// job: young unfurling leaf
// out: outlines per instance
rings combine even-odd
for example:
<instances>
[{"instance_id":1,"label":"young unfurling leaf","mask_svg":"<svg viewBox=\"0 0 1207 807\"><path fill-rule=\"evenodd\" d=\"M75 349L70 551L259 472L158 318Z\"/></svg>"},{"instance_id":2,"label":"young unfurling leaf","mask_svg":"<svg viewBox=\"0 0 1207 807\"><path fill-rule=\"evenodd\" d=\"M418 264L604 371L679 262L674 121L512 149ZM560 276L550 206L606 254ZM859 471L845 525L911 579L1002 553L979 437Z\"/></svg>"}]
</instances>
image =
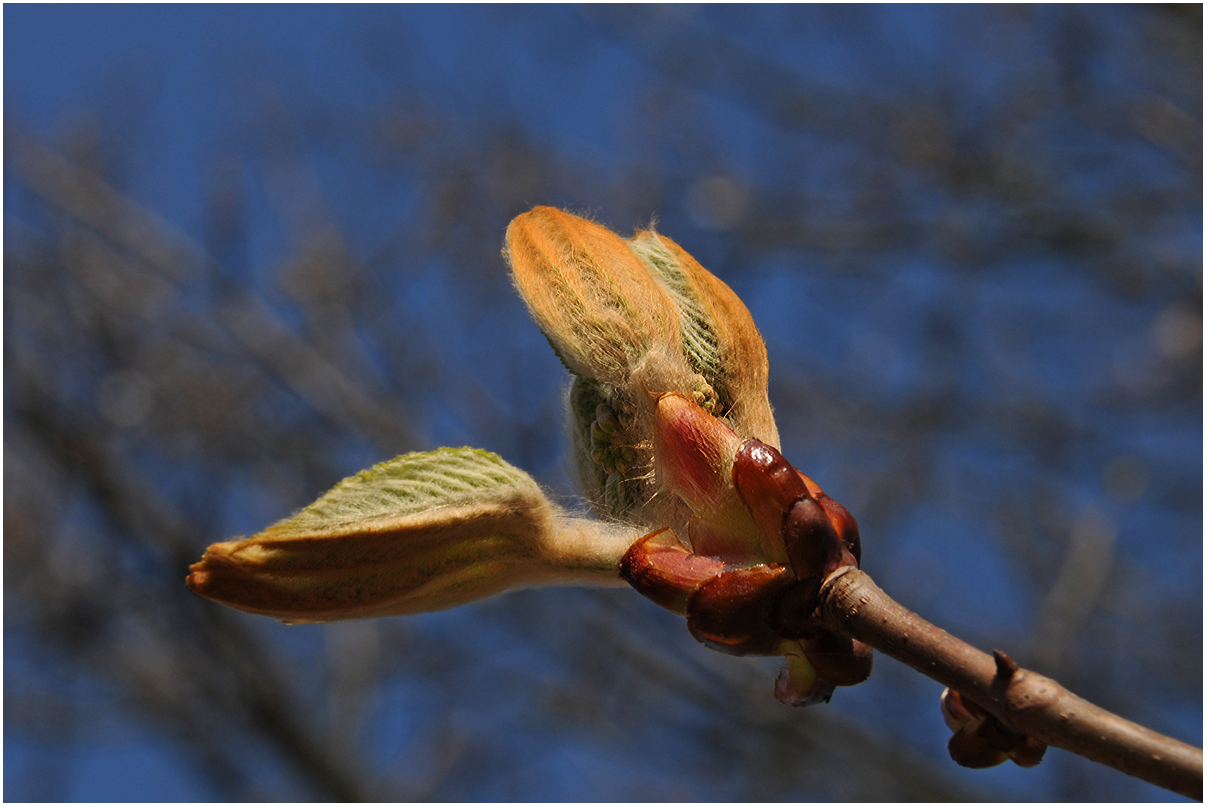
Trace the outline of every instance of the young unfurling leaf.
<instances>
[{"instance_id":1,"label":"young unfurling leaf","mask_svg":"<svg viewBox=\"0 0 1207 807\"><path fill-rule=\"evenodd\" d=\"M645 266L618 235L597 224L551 207L538 207L512 221L507 232L505 253L516 285L531 314L567 368L577 376L614 389L628 386L634 370L653 352L664 352L678 348L678 315L664 292L653 282Z\"/></svg>"},{"instance_id":2,"label":"young unfurling leaf","mask_svg":"<svg viewBox=\"0 0 1207 807\"><path fill-rule=\"evenodd\" d=\"M667 393L682 396L717 417L741 439L755 438L776 447L778 437L767 394L767 359L765 347L748 311L734 292L671 240L650 230L639 232L629 241L590 221L553 208L538 207L516 218L508 228L505 252L516 286L537 323L574 377L569 397L571 442L581 482L589 502L604 517L656 526L673 525L685 536L710 530L698 513L672 494L673 484L656 448L657 401Z\"/></svg>"},{"instance_id":3,"label":"young unfurling leaf","mask_svg":"<svg viewBox=\"0 0 1207 807\"><path fill-rule=\"evenodd\" d=\"M691 390L693 401L727 422L742 439L753 438L778 448L780 443L768 396L768 362L765 344L747 308L729 286L712 274L670 238L650 230L638 232L628 244L668 293L680 317L683 350L691 367L703 377L705 391Z\"/></svg>"},{"instance_id":4,"label":"young unfurling leaf","mask_svg":"<svg viewBox=\"0 0 1207 807\"><path fill-rule=\"evenodd\" d=\"M567 515L554 506L529 476L490 452L468 448L446 448L401 456L344 480L309 507L251 537L212 545L187 579L194 592L239 609L292 622L315 622L442 610L518 587L565 584L620 584L619 561L638 532Z\"/></svg>"}]
</instances>

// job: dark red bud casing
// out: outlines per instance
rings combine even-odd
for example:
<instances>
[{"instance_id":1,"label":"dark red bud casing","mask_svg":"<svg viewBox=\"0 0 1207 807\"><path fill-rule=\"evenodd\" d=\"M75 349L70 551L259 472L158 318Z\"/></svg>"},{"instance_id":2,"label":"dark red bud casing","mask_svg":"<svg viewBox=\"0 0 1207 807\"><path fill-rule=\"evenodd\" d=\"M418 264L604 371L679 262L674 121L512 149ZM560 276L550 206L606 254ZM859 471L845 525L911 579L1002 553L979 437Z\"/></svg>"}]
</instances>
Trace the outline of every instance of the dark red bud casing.
<instances>
[{"instance_id":1,"label":"dark red bud casing","mask_svg":"<svg viewBox=\"0 0 1207 807\"><path fill-rule=\"evenodd\" d=\"M732 478L740 496L753 517L765 558L770 561L783 563L788 561L783 539L784 517L797 499L809 496L809 490L798 471L789 464L777 450L756 440L748 440L740 446L734 461Z\"/></svg>"},{"instance_id":2,"label":"dark red bud casing","mask_svg":"<svg viewBox=\"0 0 1207 807\"><path fill-rule=\"evenodd\" d=\"M742 444L738 451L733 470L734 481L743 499L751 509L766 504L776 507L781 513L786 511L797 498L809 495L809 489L801 475L776 449L757 440L748 440Z\"/></svg>"},{"instance_id":3,"label":"dark red bud casing","mask_svg":"<svg viewBox=\"0 0 1207 807\"><path fill-rule=\"evenodd\" d=\"M778 634L772 623L772 612L784 590L796 581L785 567L760 565L753 567L729 570L700 586L690 598L687 606L688 626L694 638L712 649L732 655L779 655L785 653L784 645L792 643Z\"/></svg>"},{"instance_id":4,"label":"dark red bud casing","mask_svg":"<svg viewBox=\"0 0 1207 807\"><path fill-rule=\"evenodd\" d=\"M799 579L822 578L829 572L830 561L839 559L837 549L842 543L824 510L818 503L809 498L801 498L792 505L783 521L782 536L792 566Z\"/></svg>"},{"instance_id":5,"label":"dark red bud casing","mask_svg":"<svg viewBox=\"0 0 1207 807\"><path fill-rule=\"evenodd\" d=\"M821 491L815 498L825 511L833 527L856 561L854 565L858 566L861 561L860 537L858 525L852 514L842 505Z\"/></svg>"},{"instance_id":6,"label":"dark red bud casing","mask_svg":"<svg viewBox=\"0 0 1207 807\"><path fill-rule=\"evenodd\" d=\"M621 562L621 577L640 593L663 607L682 615L686 613L689 596L703 584L717 576L726 569L726 564L716 559L691 553L677 544L670 544L650 540L670 531L669 527L649 534L638 541L626 552Z\"/></svg>"},{"instance_id":7,"label":"dark red bud casing","mask_svg":"<svg viewBox=\"0 0 1207 807\"><path fill-rule=\"evenodd\" d=\"M870 676L873 659L872 647L860 641L846 636L841 636L828 632L822 632L801 642L807 657L823 679L836 686L853 686L862 682Z\"/></svg>"}]
</instances>

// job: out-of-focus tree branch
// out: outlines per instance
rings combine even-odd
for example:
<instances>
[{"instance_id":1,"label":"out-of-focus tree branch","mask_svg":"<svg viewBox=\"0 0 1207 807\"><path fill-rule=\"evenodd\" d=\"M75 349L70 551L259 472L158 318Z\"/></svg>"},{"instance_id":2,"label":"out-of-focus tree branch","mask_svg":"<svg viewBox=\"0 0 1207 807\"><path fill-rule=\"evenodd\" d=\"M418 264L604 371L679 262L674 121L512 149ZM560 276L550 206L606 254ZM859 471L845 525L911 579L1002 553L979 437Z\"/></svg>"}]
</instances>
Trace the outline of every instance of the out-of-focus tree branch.
<instances>
[{"instance_id":1,"label":"out-of-focus tree branch","mask_svg":"<svg viewBox=\"0 0 1207 807\"><path fill-rule=\"evenodd\" d=\"M27 137L10 135L10 159L23 183L47 202L95 229L120 249L131 251L155 270L178 282L207 268L216 279L229 275L215 265L199 244L124 197L93 174L69 165L59 156ZM403 412L381 405L281 322L280 318L253 293L241 288L228 288L215 318L244 345L249 355L262 363L319 412L339 426L360 430L385 446L404 447L417 445Z\"/></svg>"},{"instance_id":2,"label":"out-of-focus tree branch","mask_svg":"<svg viewBox=\"0 0 1207 807\"><path fill-rule=\"evenodd\" d=\"M129 691L140 708L149 712L172 715L173 722L206 743L217 738L197 729L213 721L205 712L222 684L212 678L224 668L240 670L239 691L221 696L246 701L255 728L297 762L299 770L335 800L356 801L371 798L363 786L364 776L339 749L318 743L315 731L304 726L305 720L289 684L261 643L247 633L242 623L229 614L189 603L200 618L189 615L194 630L187 636L159 637L175 645L170 654L180 661L196 657L199 680L187 682L162 674L168 671L146 666L137 658L115 658L103 664L128 679ZM117 536L154 536L155 550L166 553L173 568L184 568L191 561L191 548L200 540L161 499L153 486L129 478L122 468L109 459L107 450L86 432L55 420L51 401L30 401L14 405L15 422L40 437L64 467L72 470L111 516ZM208 697L190 698L187 690L197 686L211 690ZM119 603L134 592L120 591Z\"/></svg>"}]
</instances>

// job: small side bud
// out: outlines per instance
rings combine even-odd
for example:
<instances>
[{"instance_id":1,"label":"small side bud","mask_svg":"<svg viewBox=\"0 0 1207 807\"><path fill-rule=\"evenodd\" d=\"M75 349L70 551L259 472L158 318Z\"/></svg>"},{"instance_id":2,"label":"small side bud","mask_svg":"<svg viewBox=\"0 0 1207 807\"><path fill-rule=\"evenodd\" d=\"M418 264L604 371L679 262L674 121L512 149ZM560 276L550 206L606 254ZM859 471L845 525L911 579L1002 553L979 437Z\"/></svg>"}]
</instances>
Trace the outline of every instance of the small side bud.
<instances>
[{"instance_id":1,"label":"small side bud","mask_svg":"<svg viewBox=\"0 0 1207 807\"><path fill-rule=\"evenodd\" d=\"M948 745L949 754L958 765L970 768L985 768L997 766L1009 759L1021 767L1034 767L1041 763L1047 747L1042 741L1007 728L995 717L973 701L964 697L957 691L947 688L941 694L941 708L946 724L954 733Z\"/></svg>"}]
</instances>

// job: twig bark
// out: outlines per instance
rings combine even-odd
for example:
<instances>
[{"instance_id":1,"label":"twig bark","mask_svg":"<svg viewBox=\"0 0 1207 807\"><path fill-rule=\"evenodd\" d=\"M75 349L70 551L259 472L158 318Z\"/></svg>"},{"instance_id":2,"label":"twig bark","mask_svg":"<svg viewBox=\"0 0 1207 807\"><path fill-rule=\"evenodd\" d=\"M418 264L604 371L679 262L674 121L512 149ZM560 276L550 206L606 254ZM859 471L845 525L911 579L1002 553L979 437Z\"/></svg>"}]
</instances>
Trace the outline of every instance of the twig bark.
<instances>
[{"instance_id":1,"label":"twig bark","mask_svg":"<svg viewBox=\"0 0 1207 807\"><path fill-rule=\"evenodd\" d=\"M894 601L866 574L853 567L840 567L822 583L813 617L830 630L854 637L964 695L994 715L1009 728L1196 800L1203 799L1203 750L1139 726L1074 695L1052 679L1017 667L1004 653L986 654L940 629Z\"/></svg>"}]
</instances>

